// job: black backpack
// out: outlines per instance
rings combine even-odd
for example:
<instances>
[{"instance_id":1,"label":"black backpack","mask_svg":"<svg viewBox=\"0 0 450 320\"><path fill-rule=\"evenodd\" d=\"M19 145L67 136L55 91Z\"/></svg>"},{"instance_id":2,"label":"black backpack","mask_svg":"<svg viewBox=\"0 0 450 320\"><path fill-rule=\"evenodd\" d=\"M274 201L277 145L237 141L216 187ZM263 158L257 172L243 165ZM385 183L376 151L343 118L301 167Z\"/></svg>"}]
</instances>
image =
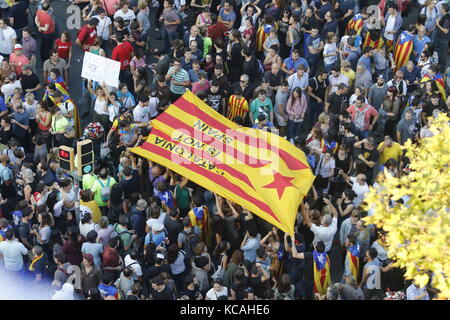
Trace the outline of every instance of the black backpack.
<instances>
[{"instance_id":1,"label":"black backpack","mask_svg":"<svg viewBox=\"0 0 450 320\"><path fill-rule=\"evenodd\" d=\"M111 225L112 224L118 223L119 216L123 213L122 204L122 202L120 206L115 206L111 204L107 217Z\"/></svg>"}]
</instances>

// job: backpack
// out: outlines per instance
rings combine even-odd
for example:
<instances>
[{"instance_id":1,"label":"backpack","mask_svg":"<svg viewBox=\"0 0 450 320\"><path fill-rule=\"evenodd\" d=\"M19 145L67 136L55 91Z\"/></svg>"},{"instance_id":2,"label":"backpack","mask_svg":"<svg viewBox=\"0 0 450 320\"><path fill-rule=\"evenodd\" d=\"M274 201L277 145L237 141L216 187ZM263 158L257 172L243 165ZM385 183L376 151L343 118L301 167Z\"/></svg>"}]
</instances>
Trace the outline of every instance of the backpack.
<instances>
[{"instance_id":1,"label":"backpack","mask_svg":"<svg viewBox=\"0 0 450 320\"><path fill-rule=\"evenodd\" d=\"M117 230L118 224L119 223L115 223L113 227L113 232L110 234L113 235L114 233L114 237L118 237L119 241L119 245L118 250L120 253L125 253L124 246L121 236L125 234L129 234L131 238L131 236L130 232L128 230L124 230L120 232Z\"/></svg>"},{"instance_id":2,"label":"backpack","mask_svg":"<svg viewBox=\"0 0 450 320\"><path fill-rule=\"evenodd\" d=\"M5 171L9 170L9 178L10 176L11 180L14 180L14 177L13 172L9 166L5 166L7 167L3 167L3 168L0 172L0 185L3 185L4 184L3 175Z\"/></svg>"},{"instance_id":3,"label":"backpack","mask_svg":"<svg viewBox=\"0 0 450 320\"><path fill-rule=\"evenodd\" d=\"M198 242L198 236L194 233L196 232L192 231L189 233L185 232L187 231L182 231L182 234L186 236L186 238L187 238L183 248L186 254L186 259L190 259L193 257L193 253L194 249Z\"/></svg>"},{"instance_id":4,"label":"backpack","mask_svg":"<svg viewBox=\"0 0 450 320\"><path fill-rule=\"evenodd\" d=\"M104 202L108 202L110 198L110 185L109 187L110 179L112 178L108 177L106 184L105 186L99 178L98 181L100 183L101 187L101 200Z\"/></svg>"},{"instance_id":5,"label":"backpack","mask_svg":"<svg viewBox=\"0 0 450 320\"><path fill-rule=\"evenodd\" d=\"M118 221L119 217L122 213L123 209L122 208L122 202L121 205L117 207L111 204L110 205L109 211L107 216L110 223L112 224L116 224Z\"/></svg>"}]
</instances>

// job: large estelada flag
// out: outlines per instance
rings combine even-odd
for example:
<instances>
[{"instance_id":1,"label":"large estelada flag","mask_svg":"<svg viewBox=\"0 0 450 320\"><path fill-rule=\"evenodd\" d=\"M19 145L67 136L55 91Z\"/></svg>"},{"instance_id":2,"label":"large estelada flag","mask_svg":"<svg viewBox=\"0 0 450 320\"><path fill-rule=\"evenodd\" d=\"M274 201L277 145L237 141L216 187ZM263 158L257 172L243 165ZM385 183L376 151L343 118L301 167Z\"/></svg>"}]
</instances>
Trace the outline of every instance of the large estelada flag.
<instances>
[{"instance_id":1,"label":"large estelada flag","mask_svg":"<svg viewBox=\"0 0 450 320\"><path fill-rule=\"evenodd\" d=\"M413 46L413 39L412 35L411 35L405 31L403 31L399 37L394 51L394 59L396 66L397 70L406 65L409 59L412 52Z\"/></svg>"},{"instance_id":2,"label":"large estelada flag","mask_svg":"<svg viewBox=\"0 0 450 320\"><path fill-rule=\"evenodd\" d=\"M358 35L360 35L362 31L364 24L364 19L362 15L360 14L356 14L348 23L347 27L346 28L346 33L347 35L350 30L355 30Z\"/></svg>"},{"instance_id":3,"label":"large estelada flag","mask_svg":"<svg viewBox=\"0 0 450 320\"><path fill-rule=\"evenodd\" d=\"M135 153L154 162L158 163L184 176L190 180L211 191L244 207L285 232L293 234L299 204L308 192L315 178L308 164L305 154L283 138L265 131L239 126L216 112L191 92L187 92L152 122L152 130L146 142L139 147L130 150Z\"/></svg>"}]
</instances>

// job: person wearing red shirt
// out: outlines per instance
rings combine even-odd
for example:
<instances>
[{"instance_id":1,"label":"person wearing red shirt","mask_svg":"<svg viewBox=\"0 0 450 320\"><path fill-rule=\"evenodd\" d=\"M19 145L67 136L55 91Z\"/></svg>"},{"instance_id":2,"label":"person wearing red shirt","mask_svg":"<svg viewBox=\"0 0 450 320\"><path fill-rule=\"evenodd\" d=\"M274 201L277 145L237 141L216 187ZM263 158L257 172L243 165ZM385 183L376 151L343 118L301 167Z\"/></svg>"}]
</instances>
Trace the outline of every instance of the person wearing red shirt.
<instances>
[{"instance_id":1,"label":"person wearing red shirt","mask_svg":"<svg viewBox=\"0 0 450 320\"><path fill-rule=\"evenodd\" d=\"M77 37L76 44L84 51L89 51L91 45L92 46L93 45L97 36L97 25L99 24L99 20L97 18L93 18L89 20L88 24L83 26L80 30Z\"/></svg>"},{"instance_id":2,"label":"person wearing red shirt","mask_svg":"<svg viewBox=\"0 0 450 320\"><path fill-rule=\"evenodd\" d=\"M211 17L212 21L212 25L208 26L208 36L210 37L213 42L217 39L222 38L220 39L224 39L225 33L228 32L228 28L224 23L217 21L217 16L213 16Z\"/></svg>"},{"instance_id":3,"label":"person wearing red shirt","mask_svg":"<svg viewBox=\"0 0 450 320\"><path fill-rule=\"evenodd\" d=\"M130 81L131 75L128 69L132 58L134 49L132 45L128 41L124 41L124 36L120 33L116 33L115 35L117 46L113 49L111 59L117 61L121 63L119 79L121 83L125 82L129 88L133 88L132 81L130 86Z\"/></svg>"},{"instance_id":4,"label":"person wearing red shirt","mask_svg":"<svg viewBox=\"0 0 450 320\"><path fill-rule=\"evenodd\" d=\"M108 245L105 246L104 249L102 257L103 263L103 270L106 271L114 273L118 275L123 268L123 261L117 252L117 249L119 245L119 240L116 236L115 238L110 239Z\"/></svg>"},{"instance_id":5,"label":"person wearing red shirt","mask_svg":"<svg viewBox=\"0 0 450 320\"><path fill-rule=\"evenodd\" d=\"M66 61L68 68L70 65L70 63L72 55L72 44L70 35L68 31L65 31L61 34L61 38L57 39L55 42L54 48L58 51L58 56Z\"/></svg>"},{"instance_id":6,"label":"person wearing red shirt","mask_svg":"<svg viewBox=\"0 0 450 320\"><path fill-rule=\"evenodd\" d=\"M41 61L43 62L47 60L50 56L50 51L52 48L55 36L55 21L51 15L49 14L50 4L46 2L43 2L41 10L37 10L35 18L35 23L38 28L40 34L41 40L40 49Z\"/></svg>"},{"instance_id":7,"label":"person wearing red shirt","mask_svg":"<svg viewBox=\"0 0 450 320\"><path fill-rule=\"evenodd\" d=\"M25 65L30 63L29 59L22 53L22 48L21 44L16 44L15 46L15 50L10 56L10 60L9 58L10 63L15 69L15 73L20 77L22 74L22 67Z\"/></svg>"}]
</instances>

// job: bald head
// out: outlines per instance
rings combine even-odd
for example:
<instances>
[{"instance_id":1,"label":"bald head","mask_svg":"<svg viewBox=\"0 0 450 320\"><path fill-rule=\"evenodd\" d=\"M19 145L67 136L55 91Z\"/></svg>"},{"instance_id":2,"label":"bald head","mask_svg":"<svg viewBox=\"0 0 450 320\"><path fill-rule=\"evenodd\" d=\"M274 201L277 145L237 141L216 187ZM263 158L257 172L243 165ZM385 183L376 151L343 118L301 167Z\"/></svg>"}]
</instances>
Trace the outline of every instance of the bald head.
<instances>
[{"instance_id":1,"label":"bald head","mask_svg":"<svg viewBox=\"0 0 450 320\"><path fill-rule=\"evenodd\" d=\"M199 31L198 27L195 25L193 25L190 30L191 34L191 36L197 36Z\"/></svg>"},{"instance_id":2,"label":"bald head","mask_svg":"<svg viewBox=\"0 0 450 320\"><path fill-rule=\"evenodd\" d=\"M8 155L4 154L0 155L0 162L2 163L6 163L8 160Z\"/></svg>"}]
</instances>

